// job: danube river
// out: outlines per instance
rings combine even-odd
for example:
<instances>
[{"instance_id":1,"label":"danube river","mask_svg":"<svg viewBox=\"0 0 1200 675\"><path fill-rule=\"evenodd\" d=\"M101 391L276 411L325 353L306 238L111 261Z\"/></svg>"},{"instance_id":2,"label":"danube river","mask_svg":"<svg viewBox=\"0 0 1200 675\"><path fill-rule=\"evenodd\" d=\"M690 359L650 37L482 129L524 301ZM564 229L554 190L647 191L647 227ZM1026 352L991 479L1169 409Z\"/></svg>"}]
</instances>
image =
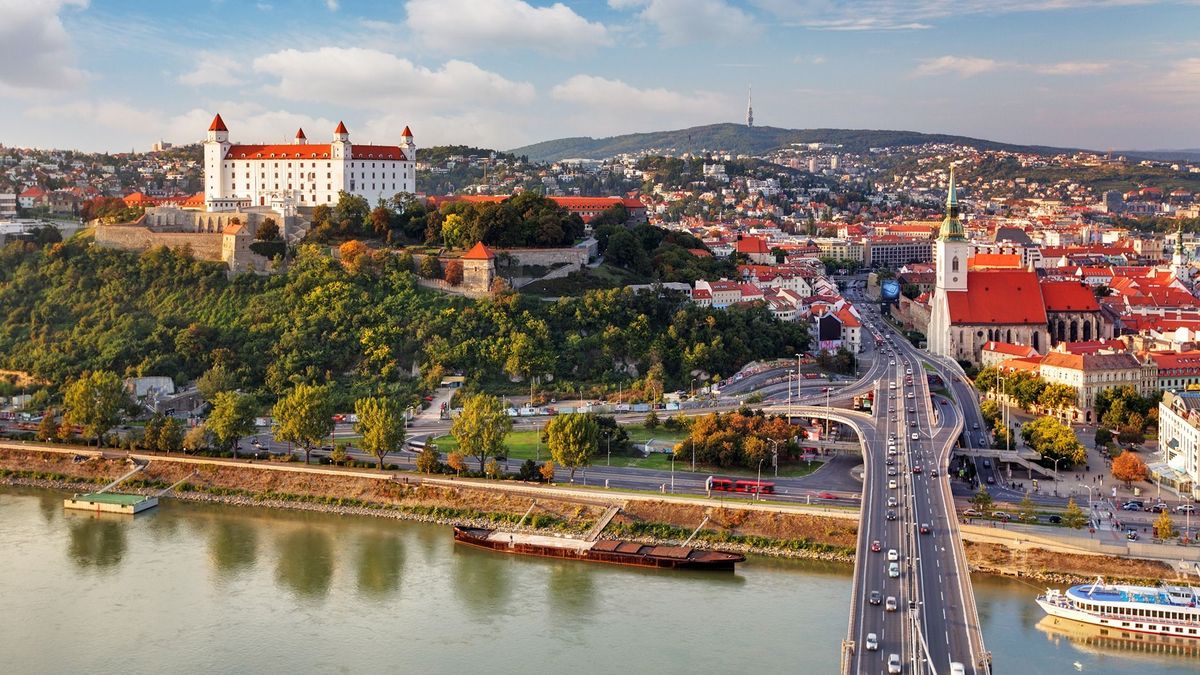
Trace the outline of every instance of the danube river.
<instances>
[{"instance_id":1,"label":"danube river","mask_svg":"<svg viewBox=\"0 0 1200 675\"><path fill-rule=\"evenodd\" d=\"M159 508L142 515L101 517L62 510L63 493L0 487L0 661L5 672L256 673L334 672L539 673L836 672L839 644L846 633L851 576L847 567L753 558L735 574L661 572L515 557L454 546L448 527L379 519L182 503L165 498ZM1019 582L989 579L977 583L979 610L997 673L1076 673L1076 661L1085 673L1195 674L1200 660L1085 644L1035 626L1042 617L1031 599L1038 589Z\"/></svg>"}]
</instances>

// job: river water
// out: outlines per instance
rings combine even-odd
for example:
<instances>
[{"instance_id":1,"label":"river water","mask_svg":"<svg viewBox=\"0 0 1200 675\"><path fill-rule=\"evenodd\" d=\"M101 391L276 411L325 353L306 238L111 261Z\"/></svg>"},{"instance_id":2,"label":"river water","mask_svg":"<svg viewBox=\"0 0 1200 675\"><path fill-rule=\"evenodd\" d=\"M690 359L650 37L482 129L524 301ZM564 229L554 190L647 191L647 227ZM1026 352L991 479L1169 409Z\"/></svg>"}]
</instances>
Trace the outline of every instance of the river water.
<instances>
[{"instance_id":1,"label":"river water","mask_svg":"<svg viewBox=\"0 0 1200 675\"><path fill-rule=\"evenodd\" d=\"M847 627L851 572L844 566L753 558L735 574L662 572L516 557L454 546L448 527L381 519L181 503L167 498L160 507L135 518L64 511L61 492L0 487L0 672L259 673L334 672L531 673L718 673L741 672L836 673L839 646ZM997 673L1067 673L1084 673L1195 674L1200 659L1084 645L1035 627L1042 615L1032 601L1037 588L1009 580L983 579L977 583L979 611Z\"/></svg>"}]
</instances>

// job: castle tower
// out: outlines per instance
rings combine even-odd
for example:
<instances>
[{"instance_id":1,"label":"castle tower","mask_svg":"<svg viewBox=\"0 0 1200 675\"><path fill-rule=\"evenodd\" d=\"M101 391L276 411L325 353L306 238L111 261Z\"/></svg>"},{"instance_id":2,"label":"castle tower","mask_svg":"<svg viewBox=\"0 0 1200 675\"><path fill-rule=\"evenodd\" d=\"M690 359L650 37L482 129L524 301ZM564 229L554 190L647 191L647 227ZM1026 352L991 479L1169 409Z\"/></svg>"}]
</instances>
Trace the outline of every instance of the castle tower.
<instances>
[{"instance_id":1,"label":"castle tower","mask_svg":"<svg viewBox=\"0 0 1200 675\"><path fill-rule=\"evenodd\" d=\"M293 143L302 145L307 144L307 140L302 128L299 128L296 133Z\"/></svg>"},{"instance_id":2,"label":"castle tower","mask_svg":"<svg viewBox=\"0 0 1200 675\"><path fill-rule=\"evenodd\" d=\"M338 126L335 128L333 141L331 143L331 158L345 160L352 158L352 153L351 144L349 140L349 134L347 129L343 122L339 121Z\"/></svg>"},{"instance_id":3,"label":"castle tower","mask_svg":"<svg viewBox=\"0 0 1200 675\"><path fill-rule=\"evenodd\" d=\"M951 322L948 293L955 292L966 292L968 288L967 261L971 251L971 244L967 239L959 217L959 207L957 199L953 164L951 164L945 216L935 246L936 284L931 300L931 313L927 338L930 353L955 358L950 332Z\"/></svg>"},{"instance_id":4,"label":"castle tower","mask_svg":"<svg viewBox=\"0 0 1200 675\"><path fill-rule=\"evenodd\" d=\"M748 85L748 95L747 118L747 123L746 121L748 127L753 127L754 117L753 119L752 96L752 85Z\"/></svg>"},{"instance_id":5,"label":"castle tower","mask_svg":"<svg viewBox=\"0 0 1200 675\"><path fill-rule=\"evenodd\" d=\"M483 295L488 293L496 276L495 254L485 245L480 241L475 244L461 259L463 267L463 287L469 295Z\"/></svg>"},{"instance_id":6,"label":"castle tower","mask_svg":"<svg viewBox=\"0 0 1200 675\"><path fill-rule=\"evenodd\" d=\"M206 139L203 144L204 150L204 168L205 199L206 209L212 210L212 201L222 199L225 195L227 190L222 169L222 163L231 145L229 141L229 131L218 112L213 119L207 131Z\"/></svg>"},{"instance_id":7,"label":"castle tower","mask_svg":"<svg viewBox=\"0 0 1200 675\"><path fill-rule=\"evenodd\" d=\"M412 133L407 124L401 135L402 142L401 147L404 153L405 159L410 162L415 162L417 147L414 142Z\"/></svg>"}]
</instances>

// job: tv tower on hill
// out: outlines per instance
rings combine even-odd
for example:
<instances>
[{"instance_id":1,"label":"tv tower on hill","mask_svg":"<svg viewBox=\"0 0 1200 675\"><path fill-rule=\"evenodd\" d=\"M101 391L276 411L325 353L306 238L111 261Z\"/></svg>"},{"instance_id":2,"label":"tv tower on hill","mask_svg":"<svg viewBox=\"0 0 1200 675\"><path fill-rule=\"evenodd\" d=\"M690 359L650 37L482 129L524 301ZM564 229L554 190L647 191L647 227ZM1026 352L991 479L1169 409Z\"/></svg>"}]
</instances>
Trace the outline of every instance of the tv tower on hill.
<instances>
[{"instance_id":1,"label":"tv tower on hill","mask_svg":"<svg viewBox=\"0 0 1200 675\"><path fill-rule=\"evenodd\" d=\"M752 85L748 85L748 101L746 119L746 123L748 127L753 127L754 117L753 118L752 97Z\"/></svg>"}]
</instances>

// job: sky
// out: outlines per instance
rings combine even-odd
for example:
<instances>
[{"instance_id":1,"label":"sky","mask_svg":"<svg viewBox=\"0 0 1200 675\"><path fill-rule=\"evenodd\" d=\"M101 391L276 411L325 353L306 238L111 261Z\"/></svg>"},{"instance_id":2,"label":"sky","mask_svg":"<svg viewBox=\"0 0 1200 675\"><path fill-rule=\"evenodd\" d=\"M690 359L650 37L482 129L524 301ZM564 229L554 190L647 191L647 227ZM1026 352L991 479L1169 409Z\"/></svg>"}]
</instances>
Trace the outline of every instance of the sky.
<instances>
[{"instance_id":1,"label":"sky","mask_svg":"<svg viewBox=\"0 0 1200 675\"><path fill-rule=\"evenodd\" d=\"M0 0L0 145L106 151L145 150L158 139L179 143L201 140L215 112L221 113L235 142L282 142L302 126L311 142L325 141L342 119L355 142L397 144L401 130L410 125L418 145L464 144L501 149L567 136L604 136L744 120L751 85L756 125L792 128L871 128L959 134L999 141L1097 149L1200 148L1200 0L597 0L550 3L546 0Z\"/></svg>"}]
</instances>

